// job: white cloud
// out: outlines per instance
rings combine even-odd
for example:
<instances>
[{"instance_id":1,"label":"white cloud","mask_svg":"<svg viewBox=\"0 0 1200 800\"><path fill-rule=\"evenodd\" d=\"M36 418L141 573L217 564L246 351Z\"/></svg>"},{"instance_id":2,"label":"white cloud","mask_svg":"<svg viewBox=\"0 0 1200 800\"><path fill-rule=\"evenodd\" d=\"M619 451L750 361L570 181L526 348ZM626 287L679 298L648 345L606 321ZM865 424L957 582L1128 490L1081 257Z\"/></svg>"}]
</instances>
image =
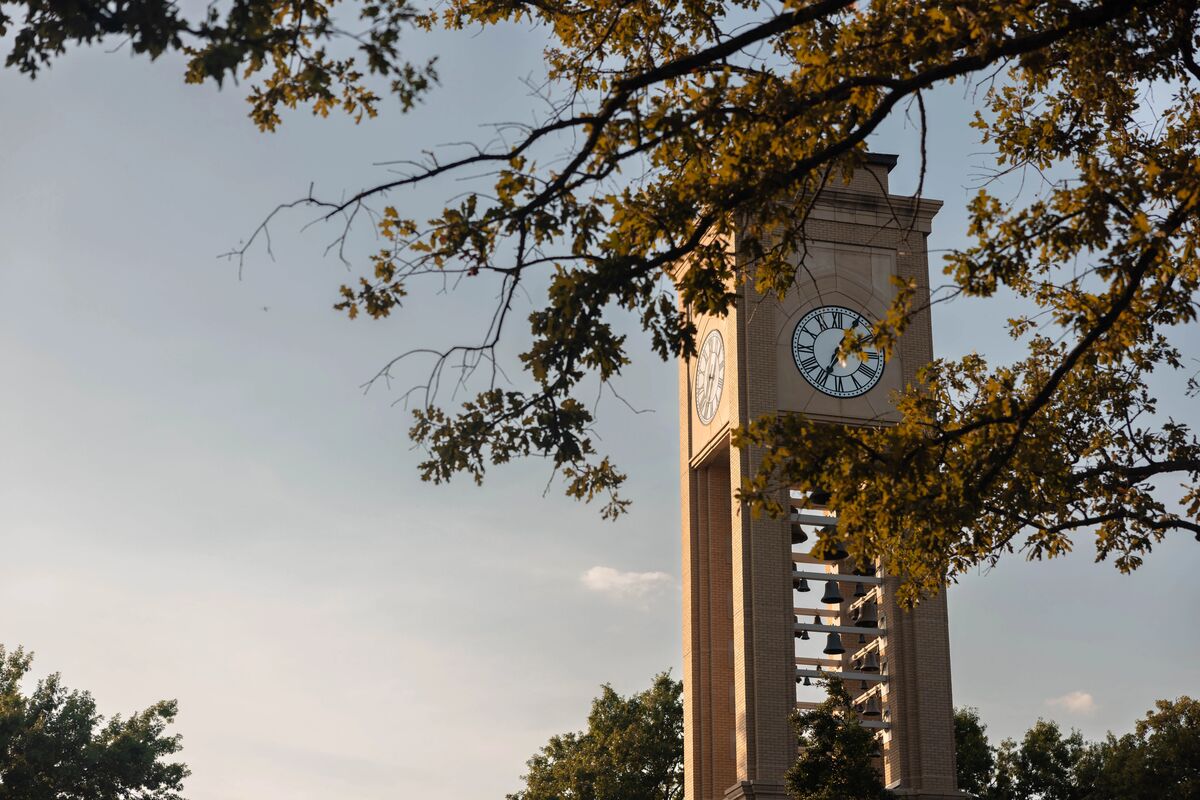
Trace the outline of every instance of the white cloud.
<instances>
[{"instance_id":1,"label":"white cloud","mask_svg":"<svg viewBox=\"0 0 1200 800\"><path fill-rule=\"evenodd\" d=\"M1045 702L1051 706L1061 708L1071 713L1080 714L1091 714L1097 707L1093 696L1089 693L1078 691L1073 691L1059 697L1049 699Z\"/></svg>"},{"instance_id":2,"label":"white cloud","mask_svg":"<svg viewBox=\"0 0 1200 800\"><path fill-rule=\"evenodd\" d=\"M644 600L674 585L674 579L667 573L659 571L641 572L621 571L607 566L594 566L582 574L581 581L588 590L607 595L618 600Z\"/></svg>"}]
</instances>

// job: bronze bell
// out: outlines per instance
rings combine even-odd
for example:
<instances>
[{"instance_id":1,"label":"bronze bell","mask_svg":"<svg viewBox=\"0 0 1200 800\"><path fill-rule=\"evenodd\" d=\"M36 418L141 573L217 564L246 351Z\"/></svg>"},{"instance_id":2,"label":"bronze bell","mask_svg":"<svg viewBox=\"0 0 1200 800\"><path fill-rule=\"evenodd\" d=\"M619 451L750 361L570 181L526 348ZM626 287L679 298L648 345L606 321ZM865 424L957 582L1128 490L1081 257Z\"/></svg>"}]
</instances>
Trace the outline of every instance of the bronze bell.
<instances>
[{"instance_id":1,"label":"bronze bell","mask_svg":"<svg viewBox=\"0 0 1200 800\"><path fill-rule=\"evenodd\" d=\"M862 582L856 582L853 597L858 598L866 597L867 593L864 586Z\"/></svg>"},{"instance_id":2,"label":"bronze bell","mask_svg":"<svg viewBox=\"0 0 1200 800\"><path fill-rule=\"evenodd\" d=\"M839 561L846 558L849 554L840 540L834 539L823 546L821 559L825 561ZM830 525L822 528L821 533L828 536L835 533L837 527Z\"/></svg>"},{"instance_id":3,"label":"bronze bell","mask_svg":"<svg viewBox=\"0 0 1200 800\"><path fill-rule=\"evenodd\" d=\"M808 535L800 524L793 523L791 527L791 541L792 545L797 545L807 541Z\"/></svg>"},{"instance_id":4,"label":"bronze bell","mask_svg":"<svg viewBox=\"0 0 1200 800\"><path fill-rule=\"evenodd\" d=\"M857 621L858 627L873 628L878 627L878 620L876 614L875 605L872 603L866 603L861 608L861 613Z\"/></svg>"},{"instance_id":5,"label":"bronze bell","mask_svg":"<svg viewBox=\"0 0 1200 800\"><path fill-rule=\"evenodd\" d=\"M881 716L880 706L877 698L873 694L868 700L865 708L863 712L863 716L869 718L877 718Z\"/></svg>"},{"instance_id":6,"label":"bronze bell","mask_svg":"<svg viewBox=\"0 0 1200 800\"><path fill-rule=\"evenodd\" d=\"M800 640L809 640L809 635L807 629L800 629L795 632L795 637ZM795 619L797 625L799 624L799 620L797 616Z\"/></svg>"},{"instance_id":7,"label":"bronze bell","mask_svg":"<svg viewBox=\"0 0 1200 800\"><path fill-rule=\"evenodd\" d=\"M840 604L844 599L840 594L837 581L833 580L827 580L825 590L821 602L827 604Z\"/></svg>"},{"instance_id":8,"label":"bronze bell","mask_svg":"<svg viewBox=\"0 0 1200 800\"><path fill-rule=\"evenodd\" d=\"M803 680L803 685L806 686L810 686L812 685L809 676L805 676Z\"/></svg>"},{"instance_id":9,"label":"bronze bell","mask_svg":"<svg viewBox=\"0 0 1200 800\"><path fill-rule=\"evenodd\" d=\"M841 643L840 634L833 632L828 634L827 639L827 643L823 650L824 654L837 655L845 653L845 649Z\"/></svg>"},{"instance_id":10,"label":"bronze bell","mask_svg":"<svg viewBox=\"0 0 1200 800\"><path fill-rule=\"evenodd\" d=\"M873 651L868 653L860 670L865 673L880 673L880 665L876 655Z\"/></svg>"},{"instance_id":11,"label":"bronze bell","mask_svg":"<svg viewBox=\"0 0 1200 800\"><path fill-rule=\"evenodd\" d=\"M806 578L795 576L793 578L793 587L795 591L802 592L806 592L811 591Z\"/></svg>"},{"instance_id":12,"label":"bronze bell","mask_svg":"<svg viewBox=\"0 0 1200 800\"><path fill-rule=\"evenodd\" d=\"M819 489L815 489L810 492L806 501L814 505L827 506L830 500L830 492Z\"/></svg>"}]
</instances>

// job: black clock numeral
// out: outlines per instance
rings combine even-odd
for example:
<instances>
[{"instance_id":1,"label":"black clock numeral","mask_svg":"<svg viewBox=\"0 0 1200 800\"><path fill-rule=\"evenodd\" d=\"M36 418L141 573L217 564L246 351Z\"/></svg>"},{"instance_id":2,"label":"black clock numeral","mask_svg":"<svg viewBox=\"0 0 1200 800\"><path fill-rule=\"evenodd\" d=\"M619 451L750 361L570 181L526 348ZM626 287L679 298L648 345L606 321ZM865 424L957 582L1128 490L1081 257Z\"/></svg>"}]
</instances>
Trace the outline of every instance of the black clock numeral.
<instances>
[{"instance_id":1,"label":"black clock numeral","mask_svg":"<svg viewBox=\"0 0 1200 800\"><path fill-rule=\"evenodd\" d=\"M814 351L812 345L797 345L796 349L796 353L812 355Z\"/></svg>"},{"instance_id":2,"label":"black clock numeral","mask_svg":"<svg viewBox=\"0 0 1200 800\"><path fill-rule=\"evenodd\" d=\"M841 312L836 311L831 313L831 327L837 329L844 329L844 318Z\"/></svg>"},{"instance_id":3,"label":"black clock numeral","mask_svg":"<svg viewBox=\"0 0 1200 800\"><path fill-rule=\"evenodd\" d=\"M820 366L815 358L811 357L802 360L801 365L801 369L805 372L809 372L820 371Z\"/></svg>"},{"instance_id":4,"label":"black clock numeral","mask_svg":"<svg viewBox=\"0 0 1200 800\"><path fill-rule=\"evenodd\" d=\"M874 374L874 369L870 367L866 361L861 361L854 374L862 374L864 378L869 380Z\"/></svg>"},{"instance_id":5,"label":"black clock numeral","mask_svg":"<svg viewBox=\"0 0 1200 800\"><path fill-rule=\"evenodd\" d=\"M824 331L830 328L830 325L826 324L825 315L821 314L816 316L816 321L819 327L819 331L823 332Z\"/></svg>"},{"instance_id":6,"label":"black clock numeral","mask_svg":"<svg viewBox=\"0 0 1200 800\"><path fill-rule=\"evenodd\" d=\"M834 376L835 380L835 391L839 392L843 392L845 391L844 387L843 376Z\"/></svg>"}]
</instances>

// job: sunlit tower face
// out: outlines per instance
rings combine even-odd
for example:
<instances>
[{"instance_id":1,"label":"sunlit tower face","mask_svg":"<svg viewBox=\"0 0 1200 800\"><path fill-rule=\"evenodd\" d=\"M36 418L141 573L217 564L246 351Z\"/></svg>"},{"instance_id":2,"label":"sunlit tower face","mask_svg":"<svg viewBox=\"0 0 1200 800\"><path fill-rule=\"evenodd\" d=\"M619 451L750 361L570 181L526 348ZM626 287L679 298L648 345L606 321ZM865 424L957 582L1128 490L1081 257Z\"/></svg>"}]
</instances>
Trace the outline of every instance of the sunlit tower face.
<instances>
[{"instance_id":1,"label":"sunlit tower face","mask_svg":"<svg viewBox=\"0 0 1200 800\"><path fill-rule=\"evenodd\" d=\"M840 547L813 549L817 540L836 541L837 515L825 495L786 491L779 499L791 513L784 519L754 518L734 498L744 478L753 475L762 453L730 447L730 430L766 415L795 412L831 424L885 424L897 418L890 394L915 381L917 370L933 357L928 312L918 313L886 363L871 339L872 323L886 314L898 281L929 291L925 237L941 203L885 194L893 157L873 155L865 173L826 189L808 214L804 263L797 258L796 287L783 299L756 294L752 286L740 283L736 304L724 318L692 314L697 327L696 357L680 360L680 380L686 800L784 799L783 776L796 759L796 741L787 720L795 708L823 700L820 678L837 673L851 692L860 723L875 731L880 745L876 766L888 786L909 798L956 798L948 636L944 593L905 613L894 602L895 581L884 564L854 565ZM727 244L729 254L742 252L736 234ZM895 224L899 212L912 225Z\"/></svg>"}]
</instances>

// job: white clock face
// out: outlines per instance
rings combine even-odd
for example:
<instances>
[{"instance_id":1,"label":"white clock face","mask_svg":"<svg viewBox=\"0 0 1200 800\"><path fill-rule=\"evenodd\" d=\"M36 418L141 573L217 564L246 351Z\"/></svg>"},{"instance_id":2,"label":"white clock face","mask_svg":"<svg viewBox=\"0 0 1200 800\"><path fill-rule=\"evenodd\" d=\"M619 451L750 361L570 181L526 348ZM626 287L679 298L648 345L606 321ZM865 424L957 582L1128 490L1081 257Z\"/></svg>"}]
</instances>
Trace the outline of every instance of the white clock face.
<instances>
[{"instance_id":1,"label":"white clock face","mask_svg":"<svg viewBox=\"0 0 1200 800\"><path fill-rule=\"evenodd\" d=\"M695 407L697 415L703 424L709 424L715 416L721 397L725 374L725 357L723 339L718 331L714 330L708 334L703 343L698 358L695 379Z\"/></svg>"},{"instance_id":2,"label":"white clock face","mask_svg":"<svg viewBox=\"0 0 1200 800\"><path fill-rule=\"evenodd\" d=\"M821 392L834 397L855 397L864 394L877 384L884 372L884 361L879 351L869 346L873 339L871 324L862 314L842 306L821 306L807 313L795 327L792 347L795 364L806 381ZM844 335L848 328L865 346L862 357L853 354L844 360L836 358Z\"/></svg>"}]
</instances>

